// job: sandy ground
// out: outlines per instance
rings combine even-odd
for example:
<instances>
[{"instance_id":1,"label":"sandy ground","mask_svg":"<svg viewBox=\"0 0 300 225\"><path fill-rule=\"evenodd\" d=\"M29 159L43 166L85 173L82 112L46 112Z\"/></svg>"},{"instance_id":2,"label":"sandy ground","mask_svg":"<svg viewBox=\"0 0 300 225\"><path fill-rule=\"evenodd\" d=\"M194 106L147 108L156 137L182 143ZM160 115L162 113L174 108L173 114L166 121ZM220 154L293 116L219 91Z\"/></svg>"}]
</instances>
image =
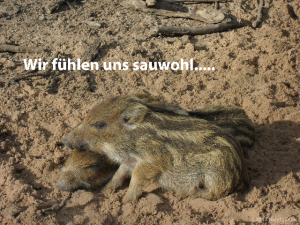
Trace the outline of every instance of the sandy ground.
<instances>
[{"instance_id":1,"label":"sandy ground","mask_svg":"<svg viewBox=\"0 0 300 225\"><path fill-rule=\"evenodd\" d=\"M45 49L45 53L0 53L0 224L179 224L249 224L253 223L296 224L300 221L300 127L300 4L299 0L278 1L266 0L262 25L255 29L249 26L225 32L196 36L168 37L153 36L153 32L161 25L202 26L206 23L186 19L166 18L131 11L122 7L119 0L110 0L77 2L73 11L66 5L52 15L46 14L44 7L51 1L11 0L0 0L0 40L10 44L25 46L39 46ZM126 192L127 186L111 195L81 190L74 192L63 209L42 213L42 209L61 203L68 194L55 187L63 164L70 152L68 148L62 145L60 139L79 123L97 102L115 95L145 91L189 110L193 110L208 104L236 105L242 107L254 122L257 132L257 142L245 157L252 182L249 190L240 194L234 193L225 198L213 202L201 199L177 199L171 191L164 192L155 183L148 186L140 200L135 204L122 205L122 198ZM82 73L71 71L52 71L48 77L36 77L9 83L5 81L25 72L23 59L41 59L45 61L51 59L52 51L59 51L59 58L81 59L85 51L97 38L102 40L99 53L94 61L99 63L101 69ZM132 65L128 70L103 70L103 62L150 62L178 62L182 59L189 61L192 57L195 67L216 67L215 71L176 70L159 71L133 71ZM229 17L238 17L249 23L255 20L258 5L256 1L244 1L240 10L234 2L220 4L221 10ZM90 27L84 20L100 22L100 27Z\"/></svg>"}]
</instances>

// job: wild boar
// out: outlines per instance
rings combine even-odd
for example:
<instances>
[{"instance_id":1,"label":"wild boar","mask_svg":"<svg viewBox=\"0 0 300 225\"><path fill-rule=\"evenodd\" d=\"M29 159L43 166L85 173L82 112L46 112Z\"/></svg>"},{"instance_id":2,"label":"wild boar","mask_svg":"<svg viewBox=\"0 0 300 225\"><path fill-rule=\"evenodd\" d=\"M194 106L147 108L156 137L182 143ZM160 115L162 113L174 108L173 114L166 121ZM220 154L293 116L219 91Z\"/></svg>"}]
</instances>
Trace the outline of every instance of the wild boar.
<instances>
[{"instance_id":1,"label":"wild boar","mask_svg":"<svg viewBox=\"0 0 300 225\"><path fill-rule=\"evenodd\" d=\"M84 189L91 190L102 186L108 182L117 170L118 165L114 164L109 161L105 155L101 155L97 153L89 151L85 152L80 151L76 150L73 150L62 169L62 173L56 187L64 191L74 191L78 189Z\"/></svg>"},{"instance_id":2,"label":"wild boar","mask_svg":"<svg viewBox=\"0 0 300 225\"><path fill-rule=\"evenodd\" d=\"M85 151L92 151L105 156L120 166L105 188L113 191L123 183L124 178L131 176L129 188L124 198L124 203L135 201L140 197L143 187L154 177L164 189L173 189L178 197L199 197L211 200L216 200L225 196L234 191L243 190L249 183L249 177L244 162L243 151L239 141L219 127L208 121L187 115L185 112L177 113L166 107L154 106L142 100L143 96L147 99L147 95L129 95L110 99L94 107L81 124L62 140L70 148Z\"/></svg>"}]
</instances>

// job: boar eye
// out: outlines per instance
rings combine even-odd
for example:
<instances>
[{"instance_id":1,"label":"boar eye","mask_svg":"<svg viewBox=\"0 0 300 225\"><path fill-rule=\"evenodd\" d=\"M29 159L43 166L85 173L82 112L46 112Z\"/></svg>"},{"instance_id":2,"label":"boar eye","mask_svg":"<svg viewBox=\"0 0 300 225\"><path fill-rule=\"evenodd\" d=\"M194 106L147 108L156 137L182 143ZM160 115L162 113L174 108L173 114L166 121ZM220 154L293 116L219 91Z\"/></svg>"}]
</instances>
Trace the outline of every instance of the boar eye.
<instances>
[{"instance_id":1,"label":"boar eye","mask_svg":"<svg viewBox=\"0 0 300 225\"><path fill-rule=\"evenodd\" d=\"M99 162L95 163L91 165L84 169L91 169L95 171L106 168L107 166L108 165L102 162Z\"/></svg>"},{"instance_id":2,"label":"boar eye","mask_svg":"<svg viewBox=\"0 0 300 225\"><path fill-rule=\"evenodd\" d=\"M105 122L97 122L93 124L90 126L97 128L97 129L101 129L105 127L106 125L107 127L107 123Z\"/></svg>"}]
</instances>

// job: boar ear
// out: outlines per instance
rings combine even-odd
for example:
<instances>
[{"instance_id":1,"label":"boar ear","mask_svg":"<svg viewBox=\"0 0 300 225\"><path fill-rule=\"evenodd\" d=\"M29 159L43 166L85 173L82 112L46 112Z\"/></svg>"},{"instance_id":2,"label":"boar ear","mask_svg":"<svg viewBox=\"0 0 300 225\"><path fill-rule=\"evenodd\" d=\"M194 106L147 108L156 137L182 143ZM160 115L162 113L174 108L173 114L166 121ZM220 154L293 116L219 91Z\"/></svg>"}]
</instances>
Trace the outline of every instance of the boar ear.
<instances>
[{"instance_id":1,"label":"boar ear","mask_svg":"<svg viewBox=\"0 0 300 225\"><path fill-rule=\"evenodd\" d=\"M131 129L135 129L137 124L141 123L149 110L147 107L141 104L136 105L132 106L131 106L121 113L120 117L122 125Z\"/></svg>"}]
</instances>

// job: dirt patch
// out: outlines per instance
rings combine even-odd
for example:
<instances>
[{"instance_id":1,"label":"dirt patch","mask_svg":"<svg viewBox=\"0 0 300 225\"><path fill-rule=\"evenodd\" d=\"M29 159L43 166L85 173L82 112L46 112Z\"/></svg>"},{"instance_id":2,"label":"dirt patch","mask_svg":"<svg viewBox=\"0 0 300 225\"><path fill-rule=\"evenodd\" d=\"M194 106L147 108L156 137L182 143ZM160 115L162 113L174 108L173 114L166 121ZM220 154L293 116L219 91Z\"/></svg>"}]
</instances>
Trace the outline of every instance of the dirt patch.
<instances>
[{"instance_id":1,"label":"dirt patch","mask_svg":"<svg viewBox=\"0 0 300 225\"><path fill-rule=\"evenodd\" d=\"M168 37L153 36L153 32L161 25L201 26L207 24L187 19L165 18L124 9L118 0L89 1L73 3L75 11L64 5L56 13L48 15L43 7L51 1L22 1L0 0L0 36L9 44L17 44L21 46L40 46L48 51L41 53L0 53L0 220L1 224L186 224L212 223L217 224L234 224L255 222L277 224L297 224L300 220L300 85L300 0L280 1L265 1L263 23L255 29L249 26L225 32L198 36ZM246 193L234 194L214 202L201 199L177 199L171 191L165 192L155 184L150 185L136 204L122 204L122 197L126 194L127 186L113 194L103 194L98 192L76 191L63 209L56 211L50 211L43 214L41 210L60 203L68 194L54 187L60 175L60 170L70 151L61 144L60 138L77 125L97 102L115 95L145 91L144 90L169 102L176 103L185 109L192 110L208 104L236 105L242 107L254 122L257 132L257 143L247 153L246 160L252 184ZM81 59L86 49L98 38L102 40L99 53L94 61L99 63L100 70L81 73L74 71L61 72L53 70L48 77L37 77L9 84L4 81L24 72L23 59L41 58L44 62L51 58L51 51L59 51L61 58ZM129 66L136 62L178 62L182 59L189 61L192 57L195 67L216 67L215 71L176 70L160 71L134 71L132 67L127 70L103 70L103 62L129 62ZM238 17L251 24L256 18L258 4L254 1L245 1L241 10L233 3L219 4L227 16ZM84 20L100 22L101 27L90 27Z\"/></svg>"}]
</instances>

